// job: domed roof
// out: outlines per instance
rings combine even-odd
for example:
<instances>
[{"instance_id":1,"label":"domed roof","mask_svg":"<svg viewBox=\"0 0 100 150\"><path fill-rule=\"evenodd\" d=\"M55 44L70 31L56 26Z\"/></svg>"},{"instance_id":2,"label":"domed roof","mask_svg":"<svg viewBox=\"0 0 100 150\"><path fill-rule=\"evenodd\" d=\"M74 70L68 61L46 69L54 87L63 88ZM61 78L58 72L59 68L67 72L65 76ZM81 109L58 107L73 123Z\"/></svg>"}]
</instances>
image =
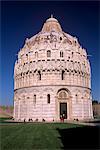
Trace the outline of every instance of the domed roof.
<instances>
[{"instance_id":1,"label":"domed roof","mask_svg":"<svg viewBox=\"0 0 100 150\"><path fill-rule=\"evenodd\" d=\"M53 19L53 15L51 15L51 18L47 19L46 22L58 22L58 20L54 18Z\"/></svg>"},{"instance_id":2,"label":"domed roof","mask_svg":"<svg viewBox=\"0 0 100 150\"><path fill-rule=\"evenodd\" d=\"M58 32L62 32L61 26L60 25L57 19L53 18L53 15L51 15L51 18L47 19L43 26L42 31L43 32L49 32L53 31Z\"/></svg>"}]
</instances>

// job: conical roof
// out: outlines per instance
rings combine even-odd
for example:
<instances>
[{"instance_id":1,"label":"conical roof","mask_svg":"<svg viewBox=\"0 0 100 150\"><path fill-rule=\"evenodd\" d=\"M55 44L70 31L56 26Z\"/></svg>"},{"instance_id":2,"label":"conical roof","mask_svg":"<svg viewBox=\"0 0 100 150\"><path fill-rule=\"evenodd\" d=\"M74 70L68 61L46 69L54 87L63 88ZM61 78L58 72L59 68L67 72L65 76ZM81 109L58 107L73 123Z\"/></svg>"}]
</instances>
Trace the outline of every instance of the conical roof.
<instances>
[{"instance_id":1,"label":"conical roof","mask_svg":"<svg viewBox=\"0 0 100 150\"><path fill-rule=\"evenodd\" d=\"M61 26L60 25L57 19L55 19L51 14L51 18L47 19L43 26L42 31L43 32L52 32L50 31L62 32Z\"/></svg>"}]
</instances>

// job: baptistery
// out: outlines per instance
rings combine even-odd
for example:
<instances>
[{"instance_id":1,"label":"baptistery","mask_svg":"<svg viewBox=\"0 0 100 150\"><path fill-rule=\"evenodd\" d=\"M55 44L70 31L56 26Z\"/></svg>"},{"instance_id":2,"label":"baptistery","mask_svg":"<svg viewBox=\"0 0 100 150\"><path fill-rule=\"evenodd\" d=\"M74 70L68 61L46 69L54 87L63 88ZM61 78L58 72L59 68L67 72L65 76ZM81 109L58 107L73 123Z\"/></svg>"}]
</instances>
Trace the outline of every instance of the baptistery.
<instances>
[{"instance_id":1,"label":"baptistery","mask_svg":"<svg viewBox=\"0 0 100 150\"><path fill-rule=\"evenodd\" d=\"M77 119L80 120L91 119L93 118L92 107L91 83L91 72L90 63L87 54L86 50L80 44L77 38L63 31L61 26L58 21L52 15L51 18L47 19L43 26L41 31L35 35L30 38L26 38L24 46L19 50L18 54L18 58L15 63L14 70L14 120L29 121L29 120L36 121L48 121L50 122L55 121L59 121L63 115L65 120L73 120Z\"/></svg>"}]
</instances>

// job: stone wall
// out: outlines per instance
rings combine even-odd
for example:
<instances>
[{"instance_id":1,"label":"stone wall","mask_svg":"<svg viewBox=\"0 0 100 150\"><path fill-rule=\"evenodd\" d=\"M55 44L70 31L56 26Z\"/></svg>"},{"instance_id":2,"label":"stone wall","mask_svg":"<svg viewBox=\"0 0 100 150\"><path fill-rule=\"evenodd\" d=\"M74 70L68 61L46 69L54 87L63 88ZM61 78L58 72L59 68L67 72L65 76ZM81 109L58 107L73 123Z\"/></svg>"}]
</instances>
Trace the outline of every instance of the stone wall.
<instances>
[{"instance_id":1,"label":"stone wall","mask_svg":"<svg viewBox=\"0 0 100 150\"><path fill-rule=\"evenodd\" d=\"M15 91L15 96L14 104L16 109L15 110L14 115L17 120L21 119L22 120L26 119L27 120L30 118L32 118L34 122L37 118L39 121L43 121L41 120L44 119L47 121L53 121L53 118L55 121L59 121L60 120L59 107L60 107L59 104L61 102L67 102L68 104L68 110L66 110L70 112L67 112L68 118L66 118L70 120L73 119L79 119L79 120L92 118L91 100L91 97L84 97L84 94L86 94L90 95L90 90L85 88L78 87L56 86L38 86L34 87L21 89ZM67 89L70 93L70 95L68 92L69 98L64 100L59 101L57 94L58 91L63 89L64 87L66 92ZM50 94L50 102L48 105L47 99L47 95ZM36 95L36 101L34 104L34 95Z\"/></svg>"}]
</instances>

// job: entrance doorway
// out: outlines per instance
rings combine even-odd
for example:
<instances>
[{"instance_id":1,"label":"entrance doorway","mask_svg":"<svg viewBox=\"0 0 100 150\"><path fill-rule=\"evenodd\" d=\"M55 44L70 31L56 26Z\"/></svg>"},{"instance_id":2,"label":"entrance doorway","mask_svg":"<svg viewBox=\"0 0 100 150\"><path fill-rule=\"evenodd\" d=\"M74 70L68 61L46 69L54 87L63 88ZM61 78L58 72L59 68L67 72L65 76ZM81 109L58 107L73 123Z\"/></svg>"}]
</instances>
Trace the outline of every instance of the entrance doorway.
<instances>
[{"instance_id":1,"label":"entrance doorway","mask_svg":"<svg viewBox=\"0 0 100 150\"><path fill-rule=\"evenodd\" d=\"M66 118L67 120L67 103L60 103L60 117L63 116L65 120Z\"/></svg>"}]
</instances>

